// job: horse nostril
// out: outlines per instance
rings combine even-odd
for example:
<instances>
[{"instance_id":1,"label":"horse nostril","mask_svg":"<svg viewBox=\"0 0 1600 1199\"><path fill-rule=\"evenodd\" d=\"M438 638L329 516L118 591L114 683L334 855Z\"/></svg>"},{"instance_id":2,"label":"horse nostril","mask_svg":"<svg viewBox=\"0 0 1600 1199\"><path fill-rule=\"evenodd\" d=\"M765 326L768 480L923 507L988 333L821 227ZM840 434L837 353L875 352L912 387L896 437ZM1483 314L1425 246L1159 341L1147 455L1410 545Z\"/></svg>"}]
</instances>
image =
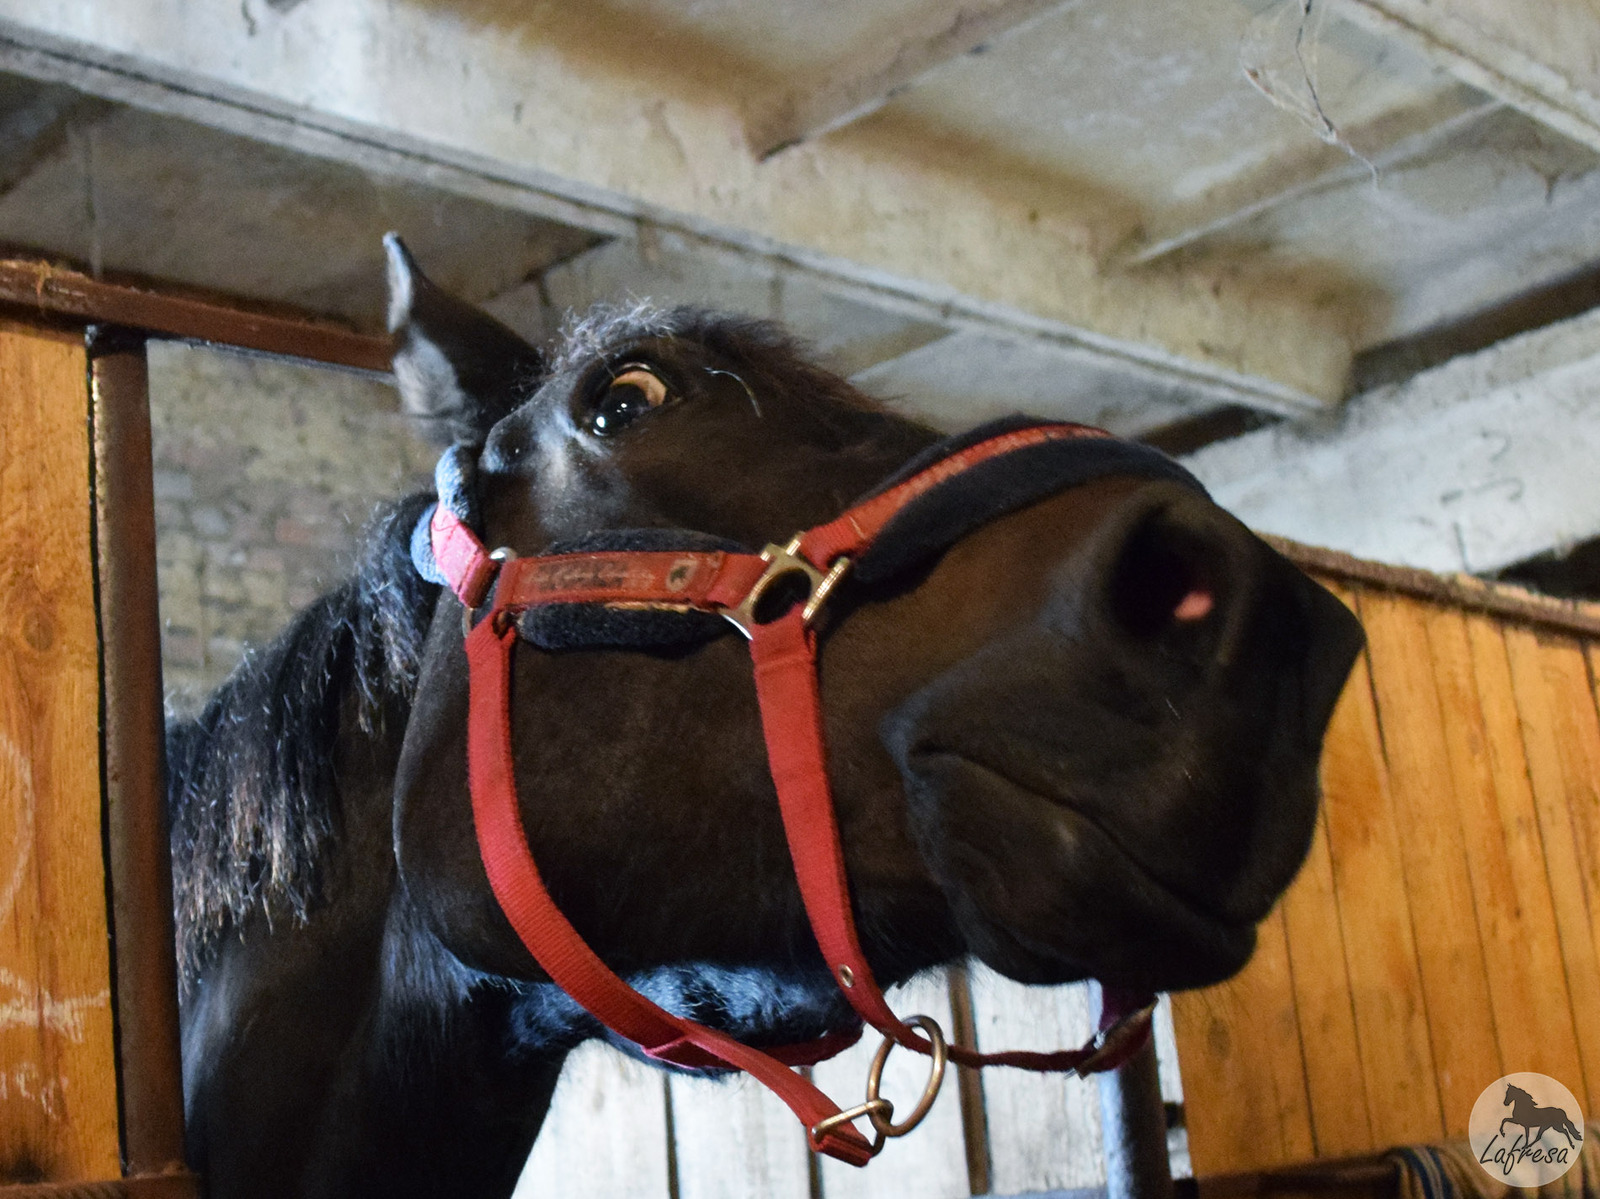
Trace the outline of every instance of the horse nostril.
<instances>
[{"instance_id":1,"label":"horse nostril","mask_svg":"<svg viewBox=\"0 0 1600 1199\"><path fill-rule=\"evenodd\" d=\"M1214 597L1208 588L1194 587L1184 596L1173 610L1173 618L1181 622L1189 622L1202 620L1212 611L1215 602Z\"/></svg>"},{"instance_id":2,"label":"horse nostril","mask_svg":"<svg viewBox=\"0 0 1600 1199\"><path fill-rule=\"evenodd\" d=\"M1124 543L1113 569L1108 598L1112 615L1126 631L1141 639L1158 635L1175 623L1192 625L1204 621L1217 608L1217 597L1203 543L1193 531L1185 529L1163 512L1155 512L1138 525Z\"/></svg>"}]
</instances>

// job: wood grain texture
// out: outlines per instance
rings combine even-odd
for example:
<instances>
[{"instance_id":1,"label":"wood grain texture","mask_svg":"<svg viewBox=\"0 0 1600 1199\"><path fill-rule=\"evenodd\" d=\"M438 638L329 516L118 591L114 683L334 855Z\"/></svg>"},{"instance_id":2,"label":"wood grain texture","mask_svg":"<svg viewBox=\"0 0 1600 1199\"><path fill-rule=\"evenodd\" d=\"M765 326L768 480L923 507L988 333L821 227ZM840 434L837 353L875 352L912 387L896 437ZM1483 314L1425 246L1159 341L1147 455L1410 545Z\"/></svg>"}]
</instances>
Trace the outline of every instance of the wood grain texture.
<instances>
[{"instance_id":1,"label":"wood grain texture","mask_svg":"<svg viewBox=\"0 0 1600 1199\"><path fill-rule=\"evenodd\" d=\"M86 363L81 336L42 333L0 323L0 557L0 1181L63 1182L116 1178L120 1175L99 778L97 638L91 573Z\"/></svg>"},{"instance_id":2,"label":"wood grain texture","mask_svg":"<svg viewBox=\"0 0 1600 1199\"><path fill-rule=\"evenodd\" d=\"M515 1189L515 1199L538 1199L557 1195L565 1199L667 1199L672 1192L669 1177L666 1076L661 1070L625 1056L602 1041L589 1041L572 1052L563 1069L548 1115Z\"/></svg>"},{"instance_id":3,"label":"wood grain texture","mask_svg":"<svg viewBox=\"0 0 1600 1199\"><path fill-rule=\"evenodd\" d=\"M1373 1133L1356 1024L1343 930L1340 919L1324 810L1300 876L1281 902L1301 1041L1315 1157L1342 1156L1363 1152L1373 1145ZM1279 1163L1298 1159L1286 1156Z\"/></svg>"},{"instance_id":4,"label":"wood grain texture","mask_svg":"<svg viewBox=\"0 0 1600 1199\"><path fill-rule=\"evenodd\" d=\"M1324 808L1306 865L1264 930L1256 959L1230 984L1174 1000L1192 1156L1202 1178L1379 1151L1396 1144L1462 1134L1476 1094L1506 1071L1535 1070L1560 1079L1594 1106L1600 1034L1600 644L1570 623L1558 628L1550 620L1345 576L1330 588L1362 616L1370 642L1335 711L1323 757ZM1263 1096L1283 1092L1283 1056L1271 1047L1270 1022L1283 971L1272 923L1281 919L1302 1055L1313 1147L1302 1150L1300 1114L1285 1109L1274 1128ZM1215 1046L1241 1036L1254 1037L1250 1059L1220 1061Z\"/></svg>"},{"instance_id":5,"label":"wood grain texture","mask_svg":"<svg viewBox=\"0 0 1600 1199\"><path fill-rule=\"evenodd\" d=\"M989 1069L982 1076L988 1126L992 1191L1001 1195L1100 1186L1105 1180L1100 1108L1096 1084L1073 1076L1034 1074L1019 1070ZM982 967L972 973L972 992L978 1047L985 1052L1003 1048L1045 1049L1080 1045L1092 1032L1095 1015L1086 984L1048 988L1022 986Z\"/></svg>"},{"instance_id":6,"label":"wood grain texture","mask_svg":"<svg viewBox=\"0 0 1600 1199\"><path fill-rule=\"evenodd\" d=\"M1282 908L1263 922L1251 968L1221 985L1174 996L1173 1017L1182 1066L1191 1162L1196 1176L1263 1168L1313 1154L1312 1130Z\"/></svg>"},{"instance_id":7,"label":"wood grain texture","mask_svg":"<svg viewBox=\"0 0 1600 1199\"><path fill-rule=\"evenodd\" d=\"M1577 1094L1581 1083L1588 1110L1593 1110L1600 1081L1600 949L1596 945L1595 906L1600 888L1600 865L1586 836L1600 783L1600 738L1584 652L1574 639L1542 636L1526 629L1507 628L1505 640L1543 848L1584 1078L1564 1081Z\"/></svg>"},{"instance_id":8,"label":"wood grain texture","mask_svg":"<svg viewBox=\"0 0 1600 1199\"><path fill-rule=\"evenodd\" d=\"M1331 722L1323 759L1324 810L1362 1068L1374 1139L1383 1145L1437 1139L1444 1130L1409 903L1405 888L1400 837L1391 796L1385 749L1372 690L1368 658L1365 654L1357 662Z\"/></svg>"},{"instance_id":9,"label":"wood grain texture","mask_svg":"<svg viewBox=\"0 0 1600 1199\"><path fill-rule=\"evenodd\" d=\"M1450 715L1445 724L1450 768L1472 884L1503 1071L1532 1070L1568 1080L1581 1077L1570 995L1561 958L1559 939L1502 632L1498 624L1486 616L1435 609L1428 613L1428 630L1442 706Z\"/></svg>"},{"instance_id":10,"label":"wood grain texture","mask_svg":"<svg viewBox=\"0 0 1600 1199\"><path fill-rule=\"evenodd\" d=\"M668 1079L672 1104L678 1199L742 1199L756 1195L780 1199L810 1199L808 1151L802 1126L785 1104L748 1075L716 1080L674 1075Z\"/></svg>"},{"instance_id":11,"label":"wood grain texture","mask_svg":"<svg viewBox=\"0 0 1600 1199\"><path fill-rule=\"evenodd\" d=\"M1359 612L1369 640L1369 656L1403 866L1445 1133L1465 1137L1471 1109L1481 1090L1503 1074L1475 901L1464 844L1447 725L1461 726L1463 714L1443 708L1437 675L1444 668L1429 637L1429 608L1395 595L1368 592L1359 598Z\"/></svg>"},{"instance_id":12,"label":"wood grain texture","mask_svg":"<svg viewBox=\"0 0 1600 1199\"><path fill-rule=\"evenodd\" d=\"M958 1083L954 1067L948 1070L941 1093L921 1126L903 1139L891 1140L871 1165L862 1171L827 1158L820 1159L822 1199L960 1199L970 1193ZM868 1067L882 1039L869 1028L861 1043L846 1053L813 1069L814 1080L844 1108L864 1100ZM930 972L888 992L890 1006L903 1017L918 1014L930 1015L949 1036L953 1026L948 975L942 970ZM892 1051L885 1069L883 1093L896 1104L897 1117L902 1119L916 1103L928 1076L928 1058L898 1049Z\"/></svg>"}]
</instances>

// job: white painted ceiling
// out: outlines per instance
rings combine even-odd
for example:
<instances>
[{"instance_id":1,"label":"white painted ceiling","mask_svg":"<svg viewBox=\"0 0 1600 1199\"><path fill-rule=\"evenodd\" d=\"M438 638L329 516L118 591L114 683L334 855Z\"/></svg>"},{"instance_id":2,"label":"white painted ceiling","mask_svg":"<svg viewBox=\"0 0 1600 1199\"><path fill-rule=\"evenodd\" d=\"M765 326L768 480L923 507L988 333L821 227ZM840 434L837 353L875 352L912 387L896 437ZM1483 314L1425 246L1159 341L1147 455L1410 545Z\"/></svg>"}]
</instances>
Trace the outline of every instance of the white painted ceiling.
<instances>
[{"instance_id":1,"label":"white painted ceiling","mask_svg":"<svg viewBox=\"0 0 1600 1199\"><path fill-rule=\"evenodd\" d=\"M1335 8L1293 0L551 0L426 0L449 13L464 37L483 27L533 48L540 31L563 30L651 73L675 72L744 117L753 162L767 132L798 111L799 156L839 140L895 146L1047 201L1017 220L1068 222L1100 285L1124 292L1184 289L1201 277L1317 310L1355 355L1441 329L1593 269L1600 255L1600 157ZM316 158L46 84L0 78L0 243L93 269L125 272L300 306L374 330L381 322L378 234L399 227L433 275L536 332L550 328L562 308L622 294L729 303L790 321L864 385L948 427L1019 406L1137 433L1213 411L1230 396L1191 371L1069 345L1024 323L978 327L814 286L760 260L675 240L602 243L596 232L326 156ZM241 0L238 19L248 41L275 23L285 38L326 0Z\"/></svg>"}]
</instances>

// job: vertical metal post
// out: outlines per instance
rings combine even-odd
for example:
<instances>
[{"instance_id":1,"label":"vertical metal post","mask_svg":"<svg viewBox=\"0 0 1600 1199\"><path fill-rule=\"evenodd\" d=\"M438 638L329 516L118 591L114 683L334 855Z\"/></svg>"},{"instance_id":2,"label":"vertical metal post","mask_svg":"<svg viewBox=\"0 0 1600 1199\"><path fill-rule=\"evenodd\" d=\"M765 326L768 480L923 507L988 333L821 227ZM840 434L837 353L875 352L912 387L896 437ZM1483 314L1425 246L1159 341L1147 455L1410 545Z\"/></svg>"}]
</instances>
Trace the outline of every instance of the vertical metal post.
<instances>
[{"instance_id":1,"label":"vertical metal post","mask_svg":"<svg viewBox=\"0 0 1600 1199\"><path fill-rule=\"evenodd\" d=\"M1174 1192L1168 1154L1165 1117L1153 1038L1136 1054L1119 1068L1096 1076L1102 1116L1102 1132L1107 1175L1107 1199L1172 1199Z\"/></svg>"},{"instance_id":2,"label":"vertical metal post","mask_svg":"<svg viewBox=\"0 0 1600 1199\"><path fill-rule=\"evenodd\" d=\"M97 586L102 662L102 737L124 1169L128 1178L155 1175L177 1182L184 1176L184 1139L170 854L164 784L164 725L153 502L151 436L144 337L124 329L91 328L88 340L94 459Z\"/></svg>"}]
</instances>

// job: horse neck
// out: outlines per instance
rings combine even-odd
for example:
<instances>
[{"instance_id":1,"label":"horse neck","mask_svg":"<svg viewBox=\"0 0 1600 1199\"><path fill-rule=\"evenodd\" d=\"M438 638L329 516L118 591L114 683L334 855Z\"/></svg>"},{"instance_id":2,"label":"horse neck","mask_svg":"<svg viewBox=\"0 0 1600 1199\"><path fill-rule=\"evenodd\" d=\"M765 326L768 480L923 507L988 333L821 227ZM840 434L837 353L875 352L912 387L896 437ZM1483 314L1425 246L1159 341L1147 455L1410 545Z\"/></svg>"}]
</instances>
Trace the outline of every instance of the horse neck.
<instances>
[{"instance_id":1,"label":"horse neck","mask_svg":"<svg viewBox=\"0 0 1600 1199\"><path fill-rule=\"evenodd\" d=\"M444 951L414 916L398 878L392 847L393 766L402 729L341 737L339 776L351 782L340 795L340 835L324 863L325 897L302 922L253 916L219 945L183 1003L185 1088L191 1159L216 1199L276 1196L509 1194L546 1112L565 1052L564 1044L517 1044L511 1010L521 996L472 976Z\"/></svg>"}]
</instances>

